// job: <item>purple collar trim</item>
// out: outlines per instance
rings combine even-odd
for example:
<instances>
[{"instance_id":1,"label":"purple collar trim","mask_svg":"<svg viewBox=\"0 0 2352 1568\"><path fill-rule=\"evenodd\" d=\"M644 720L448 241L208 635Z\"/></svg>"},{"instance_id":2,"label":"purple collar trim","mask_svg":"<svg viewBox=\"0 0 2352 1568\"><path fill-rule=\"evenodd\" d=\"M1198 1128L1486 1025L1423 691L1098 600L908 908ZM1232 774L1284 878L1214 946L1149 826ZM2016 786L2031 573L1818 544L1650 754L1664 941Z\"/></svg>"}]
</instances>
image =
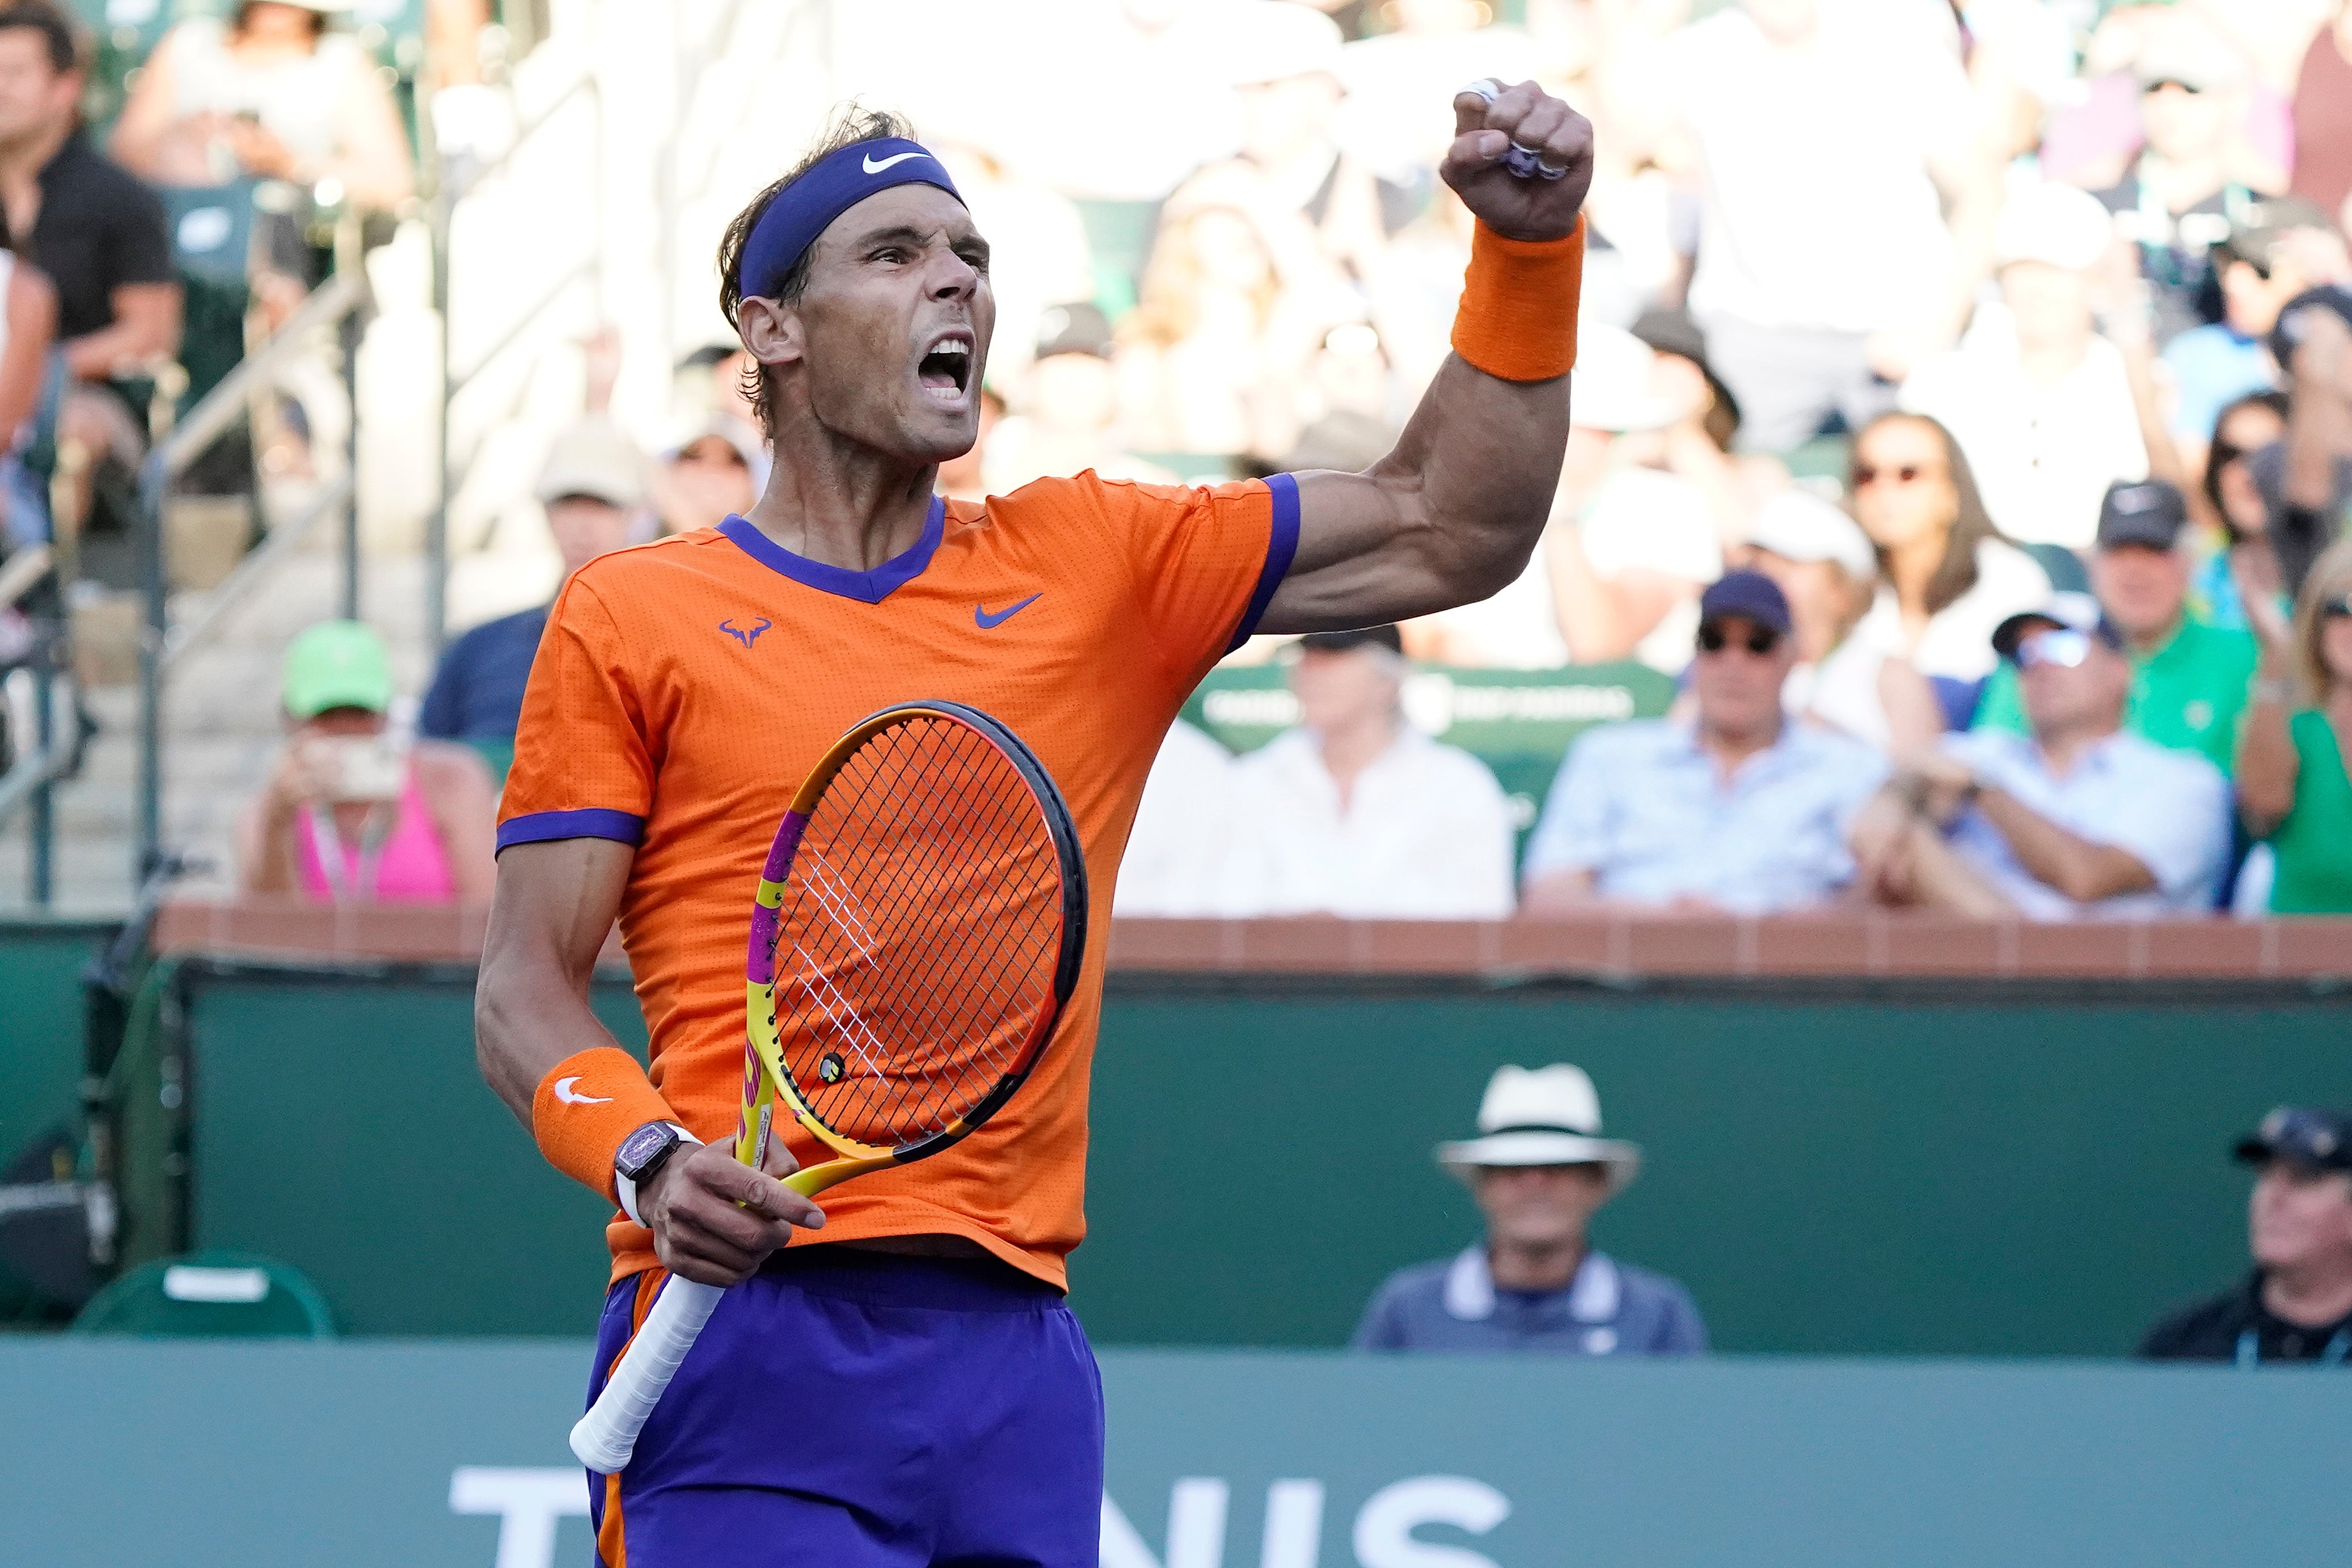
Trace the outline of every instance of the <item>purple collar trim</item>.
<instances>
[{"instance_id":1,"label":"purple collar trim","mask_svg":"<svg viewBox=\"0 0 2352 1568\"><path fill-rule=\"evenodd\" d=\"M852 570L809 559L780 547L743 517L731 515L719 526L719 531L761 564L801 584L839 597L876 605L926 570L943 538L945 501L933 497L922 534L911 548L869 570Z\"/></svg>"}]
</instances>

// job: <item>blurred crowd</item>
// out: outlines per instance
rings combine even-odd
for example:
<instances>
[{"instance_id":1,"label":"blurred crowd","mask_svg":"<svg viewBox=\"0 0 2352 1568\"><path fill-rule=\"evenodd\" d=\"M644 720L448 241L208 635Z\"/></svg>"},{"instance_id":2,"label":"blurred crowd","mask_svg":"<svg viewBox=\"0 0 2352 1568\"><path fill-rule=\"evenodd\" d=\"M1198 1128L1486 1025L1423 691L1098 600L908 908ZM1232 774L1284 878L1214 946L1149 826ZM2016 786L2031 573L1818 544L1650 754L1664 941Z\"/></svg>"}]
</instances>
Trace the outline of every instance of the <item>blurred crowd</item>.
<instances>
[{"instance_id":1,"label":"blurred crowd","mask_svg":"<svg viewBox=\"0 0 2352 1568\"><path fill-rule=\"evenodd\" d=\"M2352 910L2352 558L2337 542L2352 484L2352 5L2341 0L1517 0L1004 1L981 16L908 0L960 67L902 94L993 244L999 313L982 444L940 479L968 498L1084 469L1182 484L1378 460L1444 357L1471 223L1433 172L1452 133L1451 94L1472 78L1536 78L1588 114L1599 135L1571 433L1551 521L1522 577L1491 600L1397 627L1240 650L1236 660L1286 662L1303 724L1245 758L1180 727L1155 774L1118 897L1125 913L1488 916L1599 905L1772 913L1855 902L2054 918ZM102 144L82 123L75 40L37 0L0 5L0 193L25 265L7 279L0 410L32 425L40 372L61 358L88 447L135 463L143 433L124 377L174 343L191 230L155 194L241 182L369 211L398 208L415 188L398 106L354 43L349 5L254 0L173 27L131 83ZM557 440L537 492L567 568L613 543L712 524L759 494L766 464L733 344L716 342L676 365L673 423L624 430L609 410L617 340L590 342L586 421ZM1544 671L1627 660L1679 684L1673 711L1580 738L1528 835L1484 762L1415 731L1399 696L1414 664ZM496 784L543 608L478 628L454 644L422 706L418 734L474 747ZM245 276L258 309L290 306L321 266L308 207L260 204ZM961 90L1045 37L1075 69L1036 100ZM438 5L438 38L470 40L488 9ZM835 40L850 63L872 16Z\"/></svg>"}]
</instances>

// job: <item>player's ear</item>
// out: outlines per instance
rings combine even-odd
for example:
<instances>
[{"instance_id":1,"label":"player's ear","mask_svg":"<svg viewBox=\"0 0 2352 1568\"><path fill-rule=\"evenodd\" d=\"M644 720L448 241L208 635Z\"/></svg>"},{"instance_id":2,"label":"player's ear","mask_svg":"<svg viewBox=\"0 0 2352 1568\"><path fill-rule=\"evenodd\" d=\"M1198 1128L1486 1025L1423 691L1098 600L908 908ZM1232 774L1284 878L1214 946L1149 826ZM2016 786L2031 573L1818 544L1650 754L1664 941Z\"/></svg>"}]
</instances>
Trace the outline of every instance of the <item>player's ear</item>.
<instances>
[{"instance_id":1,"label":"player's ear","mask_svg":"<svg viewBox=\"0 0 2352 1568\"><path fill-rule=\"evenodd\" d=\"M798 308L775 298L753 297L743 298L738 306L738 333L746 349L761 363L772 365L794 362L804 357L806 331Z\"/></svg>"}]
</instances>

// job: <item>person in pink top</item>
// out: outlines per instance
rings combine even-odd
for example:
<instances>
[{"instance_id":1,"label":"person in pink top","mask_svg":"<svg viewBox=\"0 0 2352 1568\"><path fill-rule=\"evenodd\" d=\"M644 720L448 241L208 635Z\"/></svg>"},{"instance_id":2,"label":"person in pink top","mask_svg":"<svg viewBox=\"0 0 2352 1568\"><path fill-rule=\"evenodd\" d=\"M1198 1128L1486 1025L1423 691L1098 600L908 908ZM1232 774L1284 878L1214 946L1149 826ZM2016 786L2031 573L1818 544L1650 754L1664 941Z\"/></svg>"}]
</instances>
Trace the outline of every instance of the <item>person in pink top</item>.
<instances>
[{"instance_id":1,"label":"person in pink top","mask_svg":"<svg viewBox=\"0 0 2352 1568\"><path fill-rule=\"evenodd\" d=\"M260 793L245 810L238 829L239 891L250 894L298 894L318 903L488 903L494 882L495 789L482 760L464 746L425 740L398 750L386 737L394 685L384 644L371 627L340 620L310 626L289 644L283 670L281 695L290 735Z\"/></svg>"}]
</instances>

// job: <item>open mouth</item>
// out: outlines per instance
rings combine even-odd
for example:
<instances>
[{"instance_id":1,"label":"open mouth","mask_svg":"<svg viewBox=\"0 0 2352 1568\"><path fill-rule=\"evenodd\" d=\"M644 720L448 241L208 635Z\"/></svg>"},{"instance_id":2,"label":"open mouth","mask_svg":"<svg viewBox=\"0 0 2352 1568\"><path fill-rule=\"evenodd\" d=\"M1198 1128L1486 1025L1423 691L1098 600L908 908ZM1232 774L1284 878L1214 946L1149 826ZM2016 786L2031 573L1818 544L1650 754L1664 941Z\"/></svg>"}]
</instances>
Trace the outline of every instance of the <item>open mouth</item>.
<instances>
[{"instance_id":1,"label":"open mouth","mask_svg":"<svg viewBox=\"0 0 2352 1568\"><path fill-rule=\"evenodd\" d=\"M919 361L918 376L926 390L946 401L959 401L971 380L973 361L973 342L970 334L959 331L942 335Z\"/></svg>"}]
</instances>

